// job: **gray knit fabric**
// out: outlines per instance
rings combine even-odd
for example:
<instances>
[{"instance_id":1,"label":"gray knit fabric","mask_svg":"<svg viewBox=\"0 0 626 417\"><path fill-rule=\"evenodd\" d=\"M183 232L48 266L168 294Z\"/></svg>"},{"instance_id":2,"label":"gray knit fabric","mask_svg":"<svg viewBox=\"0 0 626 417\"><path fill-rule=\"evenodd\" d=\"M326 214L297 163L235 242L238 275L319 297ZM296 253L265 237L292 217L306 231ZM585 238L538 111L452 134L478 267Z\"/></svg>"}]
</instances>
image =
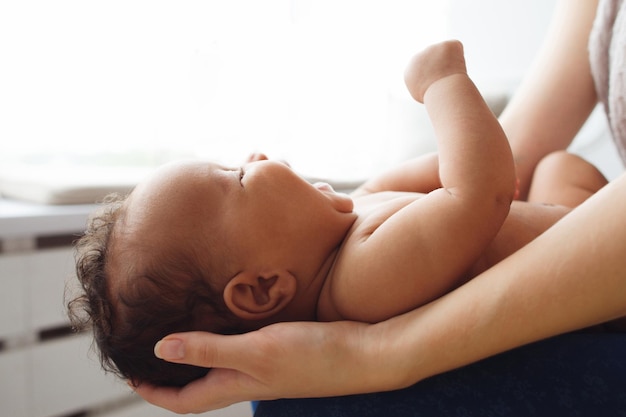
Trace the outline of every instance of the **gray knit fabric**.
<instances>
[{"instance_id":1,"label":"gray knit fabric","mask_svg":"<svg viewBox=\"0 0 626 417\"><path fill-rule=\"evenodd\" d=\"M600 0L595 20L589 42L589 51L591 67L599 100L603 103L613 138L622 160L626 165L626 3L622 0Z\"/></svg>"}]
</instances>

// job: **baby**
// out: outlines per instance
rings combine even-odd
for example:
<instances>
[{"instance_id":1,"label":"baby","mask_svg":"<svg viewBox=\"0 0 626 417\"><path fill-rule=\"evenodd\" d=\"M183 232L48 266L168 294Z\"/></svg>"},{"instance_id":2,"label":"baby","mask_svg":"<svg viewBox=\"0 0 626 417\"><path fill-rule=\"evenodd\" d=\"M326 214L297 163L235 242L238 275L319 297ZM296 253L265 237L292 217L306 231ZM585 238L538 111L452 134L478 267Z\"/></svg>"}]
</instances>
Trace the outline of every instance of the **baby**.
<instances>
[{"instance_id":1,"label":"baby","mask_svg":"<svg viewBox=\"0 0 626 417\"><path fill-rule=\"evenodd\" d=\"M309 184L287 165L258 155L242 166L232 168L205 162L188 162L166 165L124 199L111 202L91 220L85 235L77 244L77 272L84 293L69 303L70 315L76 320L86 311L104 367L133 382L180 386L207 373L206 369L164 362L153 356L154 343L172 332L199 330L228 334L250 331L279 321L350 320L377 322L423 305L454 289L531 241L569 211L566 207L517 202L512 204L516 180L513 160L505 133L466 73L462 44L453 40L432 46L413 58L404 76L411 97L425 104L437 136L439 154L424 156L407 162L364 184L350 195L337 193L326 183ZM556 182L548 186L534 185L533 196L559 204L562 195L581 187ZM595 179L600 175L592 166L568 154L553 155L550 164L572 163ZM586 197L606 182L602 176L585 191Z\"/></svg>"}]
</instances>

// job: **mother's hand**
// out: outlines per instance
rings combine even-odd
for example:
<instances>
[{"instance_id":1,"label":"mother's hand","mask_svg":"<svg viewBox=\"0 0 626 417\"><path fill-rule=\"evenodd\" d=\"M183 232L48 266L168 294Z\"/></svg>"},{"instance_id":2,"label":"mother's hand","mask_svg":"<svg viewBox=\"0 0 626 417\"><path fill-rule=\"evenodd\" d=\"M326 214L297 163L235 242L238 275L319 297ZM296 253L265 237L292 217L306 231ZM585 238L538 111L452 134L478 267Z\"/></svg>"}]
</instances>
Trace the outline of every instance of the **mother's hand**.
<instances>
[{"instance_id":1,"label":"mother's hand","mask_svg":"<svg viewBox=\"0 0 626 417\"><path fill-rule=\"evenodd\" d=\"M241 401L318 396L333 396L381 389L380 372L373 371L381 365L372 360L377 344L364 341L368 325L350 322L319 323L303 322L275 324L257 331L240 335L226 336L200 332L179 333L167 336L155 348L156 355L171 362L189 364L213 368L206 376L189 384L183 388L157 387L145 384L135 387L136 392L148 402L178 413L196 413L224 407Z\"/></svg>"}]
</instances>

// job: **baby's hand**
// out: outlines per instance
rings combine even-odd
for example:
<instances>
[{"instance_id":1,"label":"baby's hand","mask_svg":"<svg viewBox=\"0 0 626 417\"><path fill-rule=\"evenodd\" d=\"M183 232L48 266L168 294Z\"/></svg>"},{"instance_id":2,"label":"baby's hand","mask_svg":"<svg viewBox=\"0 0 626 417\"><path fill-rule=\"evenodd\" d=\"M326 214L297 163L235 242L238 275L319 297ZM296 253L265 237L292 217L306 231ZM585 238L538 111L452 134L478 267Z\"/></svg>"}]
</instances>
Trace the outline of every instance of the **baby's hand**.
<instances>
[{"instance_id":1,"label":"baby's hand","mask_svg":"<svg viewBox=\"0 0 626 417\"><path fill-rule=\"evenodd\" d=\"M247 163L265 160L268 160L268 157L263 153L256 152L249 155L248 156L245 162Z\"/></svg>"},{"instance_id":2,"label":"baby's hand","mask_svg":"<svg viewBox=\"0 0 626 417\"><path fill-rule=\"evenodd\" d=\"M245 163L249 163L268 160L270 159L263 153L256 152L251 154L250 154L245 161ZM291 167L291 166L287 161L283 160L278 160L278 162L280 162L284 164L289 167Z\"/></svg>"},{"instance_id":3,"label":"baby's hand","mask_svg":"<svg viewBox=\"0 0 626 417\"><path fill-rule=\"evenodd\" d=\"M419 102L422 103L424 99L424 95L429 87L438 80L453 74L467 74L463 50L463 45L458 41L453 40L440 43L431 46L414 56L409 63L405 71L405 83L412 97Z\"/></svg>"}]
</instances>

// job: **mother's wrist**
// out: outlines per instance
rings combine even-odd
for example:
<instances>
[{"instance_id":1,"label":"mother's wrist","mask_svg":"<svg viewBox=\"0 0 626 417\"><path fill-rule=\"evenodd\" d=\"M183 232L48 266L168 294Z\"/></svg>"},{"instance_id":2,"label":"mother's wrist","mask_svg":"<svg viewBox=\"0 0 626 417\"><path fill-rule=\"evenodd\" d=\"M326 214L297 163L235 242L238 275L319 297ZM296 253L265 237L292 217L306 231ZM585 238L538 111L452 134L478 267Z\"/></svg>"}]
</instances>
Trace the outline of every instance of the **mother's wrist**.
<instances>
[{"instance_id":1,"label":"mother's wrist","mask_svg":"<svg viewBox=\"0 0 626 417\"><path fill-rule=\"evenodd\" d=\"M418 364L419 360L413 353L413 349L408 344L407 334L403 330L398 328L398 324L394 319L368 326L361 330L362 334L359 339L360 347L360 357L363 362L361 365L366 372L362 372L364 380L363 384L368 387L371 392L395 390L410 386L422 379L417 371L421 369Z\"/></svg>"}]
</instances>

